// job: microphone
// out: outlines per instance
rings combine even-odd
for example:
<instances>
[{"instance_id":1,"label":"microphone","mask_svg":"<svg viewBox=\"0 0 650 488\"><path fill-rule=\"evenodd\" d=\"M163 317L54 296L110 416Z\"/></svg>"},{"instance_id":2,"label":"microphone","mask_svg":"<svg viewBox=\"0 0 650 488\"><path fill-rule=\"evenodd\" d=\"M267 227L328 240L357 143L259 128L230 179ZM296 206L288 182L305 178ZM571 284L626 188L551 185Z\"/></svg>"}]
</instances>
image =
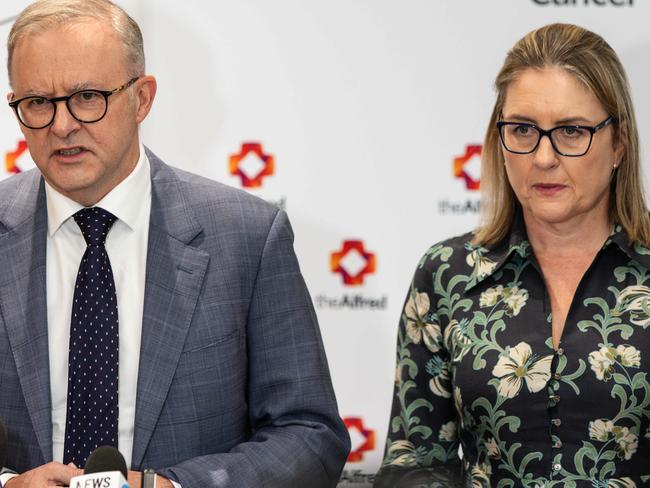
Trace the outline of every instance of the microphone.
<instances>
[{"instance_id":1,"label":"microphone","mask_svg":"<svg viewBox=\"0 0 650 488\"><path fill-rule=\"evenodd\" d=\"M70 488L129 488L127 481L128 475L127 467L124 459L120 452L115 448L111 446L101 446L94 450L87 459L83 475L72 478L69 485Z\"/></svg>"},{"instance_id":2,"label":"microphone","mask_svg":"<svg viewBox=\"0 0 650 488\"><path fill-rule=\"evenodd\" d=\"M94 450L89 456L86 462L84 472L86 474L91 474L114 471L120 471L124 478L128 477L128 471L124 458L118 450L114 447L106 445L107 446L101 446Z\"/></svg>"},{"instance_id":3,"label":"microphone","mask_svg":"<svg viewBox=\"0 0 650 488\"><path fill-rule=\"evenodd\" d=\"M6 460L7 451L8 437L6 429L2 421L0 419L0 470L5 466Z\"/></svg>"}]
</instances>

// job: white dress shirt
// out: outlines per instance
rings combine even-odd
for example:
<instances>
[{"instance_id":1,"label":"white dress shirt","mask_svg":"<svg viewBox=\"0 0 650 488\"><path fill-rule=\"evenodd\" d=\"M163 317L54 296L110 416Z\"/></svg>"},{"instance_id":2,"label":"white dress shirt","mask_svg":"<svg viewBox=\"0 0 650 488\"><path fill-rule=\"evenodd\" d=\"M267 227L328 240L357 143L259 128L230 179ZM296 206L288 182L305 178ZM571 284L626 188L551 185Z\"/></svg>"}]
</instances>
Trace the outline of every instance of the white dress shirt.
<instances>
[{"instance_id":1,"label":"white dress shirt","mask_svg":"<svg viewBox=\"0 0 650 488\"><path fill-rule=\"evenodd\" d=\"M141 144L139 159L133 171L101 200L95 206L103 208L117 217L105 240L105 247L110 260L115 282L119 323L119 378L118 389L119 401L118 448L129 467L131 463L143 312L151 196L150 164ZM72 217L83 206L58 192L45 182L48 219L46 277L47 309L52 421L53 461L63 462L67 406L68 366L69 340L73 297L78 268L87 246L80 229ZM13 475L2 475L0 483L5 484ZM175 487L180 488L179 484L173 482Z\"/></svg>"},{"instance_id":2,"label":"white dress shirt","mask_svg":"<svg viewBox=\"0 0 650 488\"><path fill-rule=\"evenodd\" d=\"M118 390L119 402L118 447L129 467L131 461L144 298L148 232L151 206L151 187L149 162L141 145L139 159L133 171L100 201L95 206L103 208L117 217L105 240L105 247L110 260L115 282L119 324L119 377ZM63 462L66 420L69 340L73 297L79 263L86 249L86 244L80 229L72 217L83 206L61 194L46 183L48 222L46 276L50 379L52 406L52 420L53 460Z\"/></svg>"}]
</instances>

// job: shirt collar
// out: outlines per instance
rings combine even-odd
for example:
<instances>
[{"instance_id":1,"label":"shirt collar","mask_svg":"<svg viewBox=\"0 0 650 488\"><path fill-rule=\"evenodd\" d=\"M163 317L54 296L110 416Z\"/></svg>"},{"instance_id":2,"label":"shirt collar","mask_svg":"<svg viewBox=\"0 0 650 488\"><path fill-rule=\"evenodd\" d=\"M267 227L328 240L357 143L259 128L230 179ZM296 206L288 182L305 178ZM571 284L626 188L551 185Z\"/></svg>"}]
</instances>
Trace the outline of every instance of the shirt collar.
<instances>
[{"instance_id":1,"label":"shirt collar","mask_svg":"<svg viewBox=\"0 0 650 488\"><path fill-rule=\"evenodd\" d=\"M611 245L615 245L631 259L636 261L650 271L650 249L638 243L630 243L627 233L624 230L621 225L615 224L612 232L602 248L605 248Z\"/></svg>"},{"instance_id":2,"label":"shirt collar","mask_svg":"<svg viewBox=\"0 0 650 488\"><path fill-rule=\"evenodd\" d=\"M466 248L468 252L466 259L467 264L474 268L464 290L469 290L490 276L498 272L501 267L508 261L515 258L524 259L529 257L531 253L531 248L527 236L522 213L517 211L512 226L507 238L500 243L489 248L484 246L467 243Z\"/></svg>"},{"instance_id":3,"label":"shirt collar","mask_svg":"<svg viewBox=\"0 0 650 488\"><path fill-rule=\"evenodd\" d=\"M140 155L135 167L131 173L94 206L100 207L110 212L127 225L131 230L135 229L139 213L145 206L141 204L141 198L149 197L151 190L150 165L142 144L140 146ZM45 185L48 220L48 233L51 238L68 219L84 206L60 193L45 181Z\"/></svg>"},{"instance_id":4,"label":"shirt collar","mask_svg":"<svg viewBox=\"0 0 650 488\"><path fill-rule=\"evenodd\" d=\"M531 254L531 246L528 240L522 213L518 210L507 238L501 243L489 248L469 243L465 244L468 251L466 260L468 265L472 266L473 270L469 280L466 285L465 290L469 290L490 276L494 275L507 262L512 259L527 259ZM637 243L630 243L628 236L621 225L615 224L609 237L603 246L604 249L614 244L631 259L636 261L650 271L650 248Z\"/></svg>"}]
</instances>

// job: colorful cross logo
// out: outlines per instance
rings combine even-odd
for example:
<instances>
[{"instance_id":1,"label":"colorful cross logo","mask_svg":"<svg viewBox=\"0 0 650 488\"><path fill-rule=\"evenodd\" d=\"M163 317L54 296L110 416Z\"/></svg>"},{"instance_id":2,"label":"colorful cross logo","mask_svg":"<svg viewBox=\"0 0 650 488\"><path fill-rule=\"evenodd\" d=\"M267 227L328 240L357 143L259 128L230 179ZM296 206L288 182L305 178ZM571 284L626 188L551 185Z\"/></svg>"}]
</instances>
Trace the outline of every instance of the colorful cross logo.
<instances>
[{"instance_id":1,"label":"colorful cross logo","mask_svg":"<svg viewBox=\"0 0 650 488\"><path fill-rule=\"evenodd\" d=\"M247 142L242 144L240 152L236 154L231 155L229 159L229 168L230 174L240 177L242 186L246 188L261 188L264 177L273 175L275 168L274 156L264 153L261 143L255 142Z\"/></svg>"},{"instance_id":2,"label":"colorful cross logo","mask_svg":"<svg viewBox=\"0 0 650 488\"><path fill-rule=\"evenodd\" d=\"M472 191L479 190L480 186L480 158L482 150L482 145L468 145L464 155L456 157L454 160L454 177L464 179L466 188Z\"/></svg>"},{"instance_id":3,"label":"colorful cross logo","mask_svg":"<svg viewBox=\"0 0 650 488\"><path fill-rule=\"evenodd\" d=\"M350 436L351 442L351 450L347 460L349 462L359 462L363 460L364 453L374 450L375 446L375 431L366 428L361 418L352 417L343 419Z\"/></svg>"},{"instance_id":4,"label":"colorful cross logo","mask_svg":"<svg viewBox=\"0 0 650 488\"><path fill-rule=\"evenodd\" d=\"M365 276L375 272L376 266L376 258L375 254L365 250L363 241L358 240L347 240L343 242L342 250L331 253L330 263L331 271L335 273L340 273L343 279L344 284L350 286L357 286L363 284Z\"/></svg>"},{"instance_id":5,"label":"colorful cross logo","mask_svg":"<svg viewBox=\"0 0 650 488\"><path fill-rule=\"evenodd\" d=\"M20 140L15 150L11 151L5 153L5 170L10 174L17 174L21 172L21 169L18 167L17 162L20 157L27 149L27 145L24 140Z\"/></svg>"}]
</instances>

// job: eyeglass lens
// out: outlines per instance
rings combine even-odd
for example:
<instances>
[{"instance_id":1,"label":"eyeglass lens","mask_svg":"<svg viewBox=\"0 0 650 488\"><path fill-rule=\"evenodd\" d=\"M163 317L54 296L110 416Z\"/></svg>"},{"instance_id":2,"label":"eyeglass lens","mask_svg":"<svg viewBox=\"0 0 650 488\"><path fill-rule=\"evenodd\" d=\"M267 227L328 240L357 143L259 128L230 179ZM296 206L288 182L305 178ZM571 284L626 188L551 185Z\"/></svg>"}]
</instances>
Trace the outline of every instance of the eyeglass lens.
<instances>
[{"instance_id":1,"label":"eyeglass lens","mask_svg":"<svg viewBox=\"0 0 650 488\"><path fill-rule=\"evenodd\" d=\"M568 155L579 155L584 153L588 150L592 136L591 132L585 129L568 126L554 128L550 133L550 137L556 149L561 153ZM501 127L502 133L503 141L507 149L516 152L525 153L532 152L538 144L541 137L541 134L537 128L523 124L508 124Z\"/></svg>"},{"instance_id":2,"label":"eyeglass lens","mask_svg":"<svg viewBox=\"0 0 650 488\"><path fill-rule=\"evenodd\" d=\"M74 93L66 103L68 109L77 120L88 123L97 121L103 117L106 111L107 105L106 97L100 92L91 90ZM23 123L30 127L41 127L49 125L52 121L54 117L56 109L54 103L43 97L30 97L21 101L17 107L18 114Z\"/></svg>"}]
</instances>

